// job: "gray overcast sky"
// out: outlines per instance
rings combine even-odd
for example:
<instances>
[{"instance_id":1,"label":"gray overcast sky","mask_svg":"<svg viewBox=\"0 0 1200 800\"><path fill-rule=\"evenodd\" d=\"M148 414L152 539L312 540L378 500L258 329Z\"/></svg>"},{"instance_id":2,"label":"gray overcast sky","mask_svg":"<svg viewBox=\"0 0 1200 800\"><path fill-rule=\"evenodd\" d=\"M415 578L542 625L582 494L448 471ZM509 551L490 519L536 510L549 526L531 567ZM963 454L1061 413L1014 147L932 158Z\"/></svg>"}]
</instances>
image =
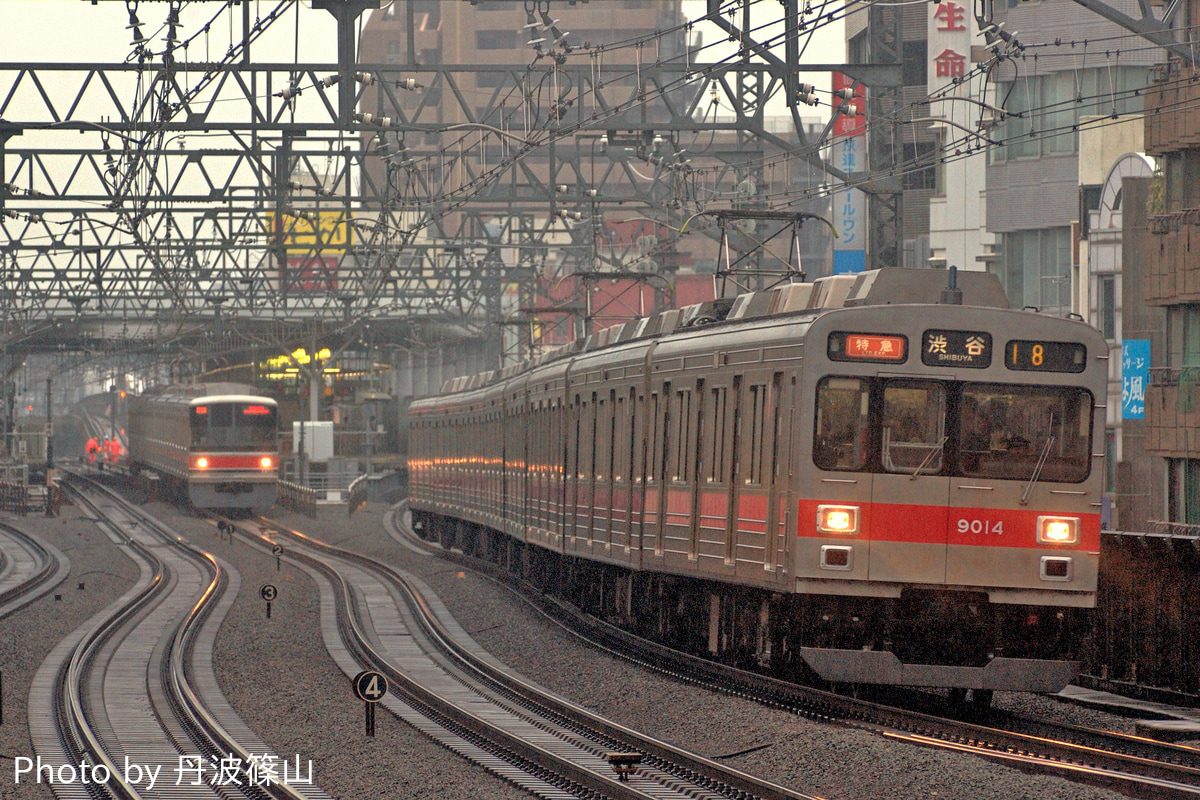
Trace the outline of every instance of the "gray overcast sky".
<instances>
[{"instance_id":1,"label":"gray overcast sky","mask_svg":"<svg viewBox=\"0 0 1200 800\"><path fill-rule=\"evenodd\" d=\"M85 0L0 0L0 62L111 62L123 60L130 51L131 33L126 30L128 19L124 3L113 0L101 0L96 6ZM252 50L255 61L292 62L296 51L295 20L300 20L301 62L331 62L336 59L335 27L330 14L303 6L298 14L290 10ZM216 60L229 45L229 12L222 2L200 2L191 4L184 12L183 37L195 34L202 23L224 9L222 17L209 36L209 55ZM843 58L844 44L840 22L818 36L804 58L811 63L839 62ZM147 36L153 35L165 18L166 3L144 2L137 11ZM703 0L683 0L684 14L693 19L703 14L706 4ZM757 20L765 20L768 15L778 15L779 5L772 0L763 0ZM277 6L277 0L250 0L254 16ZM713 26L704 25L703 34L706 43L720 42L724 35ZM560 0L551 8L560 16L568 19L573 9ZM204 60L203 36L189 53L191 60ZM240 25L241 8L234 8L236 36ZM599 5L607 0L591 0Z\"/></svg>"}]
</instances>

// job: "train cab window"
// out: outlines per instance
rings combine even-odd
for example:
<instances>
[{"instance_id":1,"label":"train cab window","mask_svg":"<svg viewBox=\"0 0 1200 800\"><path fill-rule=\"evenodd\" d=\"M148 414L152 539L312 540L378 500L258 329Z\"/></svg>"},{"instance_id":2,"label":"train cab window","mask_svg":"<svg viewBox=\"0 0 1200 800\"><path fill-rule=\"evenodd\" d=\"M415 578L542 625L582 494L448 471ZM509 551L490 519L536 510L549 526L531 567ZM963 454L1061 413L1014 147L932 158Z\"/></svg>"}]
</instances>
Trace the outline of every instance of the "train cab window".
<instances>
[{"instance_id":1,"label":"train cab window","mask_svg":"<svg viewBox=\"0 0 1200 800\"><path fill-rule=\"evenodd\" d=\"M945 389L940 383L902 380L890 380L883 387L882 430L881 451L883 468L887 471L911 474L935 474L941 472L945 440L944 427L946 396Z\"/></svg>"},{"instance_id":2,"label":"train cab window","mask_svg":"<svg viewBox=\"0 0 1200 800\"><path fill-rule=\"evenodd\" d=\"M866 380L856 378L830 377L822 380L817 387L817 395L813 458L819 468L829 470L861 470L866 466L868 455L868 442L870 398L869 386Z\"/></svg>"},{"instance_id":3,"label":"train cab window","mask_svg":"<svg viewBox=\"0 0 1200 800\"><path fill-rule=\"evenodd\" d=\"M982 478L1028 480L1042 461L1040 480L1050 482L1082 482L1090 472L1090 441L1093 398L1086 390L1067 387L1042 387L968 383L963 385L958 427L959 471L965 476Z\"/></svg>"},{"instance_id":4,"label":"train cab window","mask_svg":"<svg viewBox=\"0 0 1200 800\"><path fill-rule=\"evenodd\" d=\"M221 402L194 407L191 413L192 447L197 448L217 448L232 451L250 451L275 448L277 444L277 413L275 407L256 403Z\"/></svg>"}]
</instances>

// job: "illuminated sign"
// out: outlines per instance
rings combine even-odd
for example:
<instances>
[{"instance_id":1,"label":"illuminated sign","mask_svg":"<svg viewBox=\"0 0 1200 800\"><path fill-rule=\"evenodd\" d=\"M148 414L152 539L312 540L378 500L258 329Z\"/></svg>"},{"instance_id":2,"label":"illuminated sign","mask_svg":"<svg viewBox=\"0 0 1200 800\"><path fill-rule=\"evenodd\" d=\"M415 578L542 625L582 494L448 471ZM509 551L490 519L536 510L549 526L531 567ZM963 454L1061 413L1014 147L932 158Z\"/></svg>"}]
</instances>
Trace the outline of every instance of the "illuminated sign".
<instances>
[{"instance_id":1,"label":"illuminated sign","mask_svg":"<svg viewBox=\"0 0 1200 800\"><path fill-rule=\"evenodd\" d=\"M209 412L207 406L197 406L194 410L196 415L205 415Z\"/></svg>"},{"instance_id":2,"label":"illuminated sign","mask_svg":"<svg viewBox=\"0 0 1200 800\"><path fill-rule=\"evenodd\" d=\"M990 366L992 357L992 338L990 333L973 331L945 330L926 330L922 337L922 363L931 366L942 366L976 368L982 369Z\"/></svg>"},{"instance_id":3,"label":"illuminated sign","mask_svg":"<svg viewBox=\"0 0 1200 800\"><path fill-rule=\"evenodd\" d=\"M1005 345L1005 364L1010 369L1024 371L1038 371L1076 373L1082 372L1086 366L1086 348L1082 343L1023 340L1012 340Z\"/></svg>"},{"instance_id":4,"label":"illuminated sign","mask_svg":"<svg viewBox=\"0 0 1200 800\"><path fill-rule=\"evenodd\" d=\"M859 361L893 363L903 363L907 356L907 338L899 335L884 335L836 332L830 335L828 343L828 357L835 361Z\"/></svg>"},{"instance_id":5,"label":"illuminated sign","mask_svg":"<svg viewBox=\"0 0 1200 800\"><path fill-rule=\"evenodd\" d=\"M245 415L268 415L272 413L272 410L262 405L251 405L244 408L242 412Z\"/></svg>"}]
</instances>

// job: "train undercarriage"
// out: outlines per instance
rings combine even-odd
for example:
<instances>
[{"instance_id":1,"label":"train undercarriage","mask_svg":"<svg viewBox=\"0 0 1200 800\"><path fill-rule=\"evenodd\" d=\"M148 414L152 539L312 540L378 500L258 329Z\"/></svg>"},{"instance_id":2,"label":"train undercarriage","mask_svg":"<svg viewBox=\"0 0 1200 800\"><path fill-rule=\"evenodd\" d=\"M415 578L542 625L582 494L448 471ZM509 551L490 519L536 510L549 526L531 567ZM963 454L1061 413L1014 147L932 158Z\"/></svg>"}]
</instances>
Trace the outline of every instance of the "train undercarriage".
<instances>
[{"instance_id":1,"label":"train undercarriage","mask_svg":"<svg viewBox=\"0 0 1200 800\"><path fill-rule=\"evenodd\" d=\"M779 593L696 578L642 571L571 557L516 541L492 529L452 518L413 511L414 526L422 537L490 562L598 618L678 650L808 685L883 684L948 688L952 699L964 697L968 688L976 705L990 704L993 690L1058 691L1077 674L1075 654L1090 625L1087 609L991 604L985 593L907 588L898 599Z\"/></svg>"}]
</instances>

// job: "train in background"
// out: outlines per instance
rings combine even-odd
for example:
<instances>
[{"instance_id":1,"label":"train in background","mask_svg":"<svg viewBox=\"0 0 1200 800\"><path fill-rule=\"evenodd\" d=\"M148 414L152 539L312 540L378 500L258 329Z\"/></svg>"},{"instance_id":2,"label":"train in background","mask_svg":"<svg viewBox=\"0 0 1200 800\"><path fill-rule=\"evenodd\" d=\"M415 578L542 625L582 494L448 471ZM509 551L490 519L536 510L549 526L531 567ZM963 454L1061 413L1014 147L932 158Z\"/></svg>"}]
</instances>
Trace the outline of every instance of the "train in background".
<instances>
[{"instance_id":1,"label":"train in background","mask_svg":"<svg viewBox=\"0 0 1200 800\"><path fill-rule=\"evenodd\" d=\"M600 332L520 367L451 380L440 395L411 404L410 471L413 523L428 537L491 557L594 613L686 650L791 676L835 682L945 687L986 706L995 690L1058 691L1074 677L1097 592L1103 433L1108 351L1103 335L1082 321L1011 308L995 275L959 272L960 287L941 270L881 270L792 285L676 310Z\"/></svg>"},{"instance_id":2,"label":"train in background","mask_svg":"<svg viewBox=\"0 0 1200 800\"><path fill-rule=\"evenodd\" d=\"M279 455L277 402L272 398L259 395L252 386L230 383L209 383L166 387L128 398L128 461L132 471L150 470L181 488L192 505L201 508L226 509L264 509L274 504L277 494Z\"/></svg>"}]
</instances>

